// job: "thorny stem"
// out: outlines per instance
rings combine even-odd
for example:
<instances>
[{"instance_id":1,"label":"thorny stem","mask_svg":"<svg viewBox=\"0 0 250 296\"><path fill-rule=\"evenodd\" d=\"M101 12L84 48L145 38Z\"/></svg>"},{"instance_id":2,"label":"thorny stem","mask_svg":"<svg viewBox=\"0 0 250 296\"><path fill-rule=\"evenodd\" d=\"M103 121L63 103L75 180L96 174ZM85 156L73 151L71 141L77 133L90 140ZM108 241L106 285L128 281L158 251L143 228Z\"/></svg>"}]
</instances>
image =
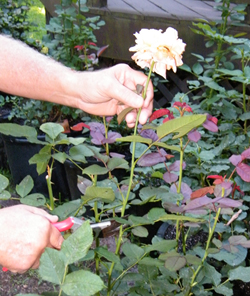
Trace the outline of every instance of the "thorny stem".
<instances>
[{"instance_id":1,"label":"thorny stem","mask_svg":"<svg viewBox=\"0 0 250 296\"><path fill-rule=\"evenodd\" d=\"M191 289L198 283L195 283L195 280L206 259L208 255L208 251L210 244L212 238L218 221L221 210L221 208L219 208L216 214L214 221L214 222L212 230L209 226L209 236L206 245L205 252L200 265L198 267L194 273L191 280L190 287L185 296L189 296Z\"/></svg>"},{"instance_id":2,"label":"thorny stem","mask_svg":"<svg viewBox=\"0 0 250 296\"><path fill-rule=\"evenodd\" d=\"M108 139L108 128L106 122L105 116L103 116L103 121L105 129L105 138ZM109 145L107 142L105 145L106 154L109 155Z\"/></svg>"},{"instance_id":3,"label":"thorny stem","mask_svg":"<svg viewBox=\"0 0 250 296\"><path fill-rule=\"evenodd\" d=\"M132 151L131 168L130 175L129 184L126 197L124 201L123 200L123 205L121 211L121 217L123 217L124 216L129 197L133 182L134 171L135 167L135 154L136 142L133 142ZM112 287L111 281L112 279L112 274L114 266L114 262L113 261L108 272L108 287L107 296L110 296L110 294ZM154 65L154 61L153 61L149 72L144 90L142 96L145 101L148 86ZM117 241L116 252L114 253L118 256L120 248L122 240L123 233L123 229L122 224L120 227L118 240ZM136 135L139 121L139 119L141 112L141 108L140 108L137 114L137 116L134 128L134 135Z\"/></svg>"}]
</instances>

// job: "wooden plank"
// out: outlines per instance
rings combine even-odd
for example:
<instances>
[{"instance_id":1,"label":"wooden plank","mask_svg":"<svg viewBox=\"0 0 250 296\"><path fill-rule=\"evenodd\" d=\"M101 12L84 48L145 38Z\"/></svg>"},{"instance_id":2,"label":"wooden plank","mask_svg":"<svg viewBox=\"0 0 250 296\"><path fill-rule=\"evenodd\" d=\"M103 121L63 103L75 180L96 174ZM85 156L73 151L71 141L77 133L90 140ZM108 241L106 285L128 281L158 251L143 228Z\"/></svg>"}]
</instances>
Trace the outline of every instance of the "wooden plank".
<instances>
[{"instance_id":1,"label":"wooden plank","mask_svg":"<svg viewBox=\"0 0 250 296\"><path fill-rule=\"evenodd\" d=\"M171 15L165 10L161 8L157 5L156 6L155 1L143 0L145 1L137 0L122 0L126 3L132 7L137 11L142 13L145 16L165 17L167 17Z\"/></svg>"},{"instance_id":2,"label":"wooden plank","mask_svg":"<svg viewBox=\"0 0 250 296\"><path fill-rule=\"evenodd\" d=\"M180 3L176 2L176 0L149 0L152 2L156 5L162 9L167 13L180 20L184 19L187 20L188 20L200 17L199 16L196 12L186 8L185 6Z\"/></svg>"},{"instance_id":3,"label":"wooden plank","mask_svg":"<svg viewBox=\"0 0 250 296\"><path fill-rule=\"evenodd\" d=\"M107 7L110 12L116 12L129 13L133 14L142 15L139 11L135 10L132 6L128 4L124 1L120 0L108 0L108 5Z\"/></svg>"},{"instance_id":4,"label":"wooden plank","mask_svg":"<svg viewBox=\"0 0 250 296\"><path fill-rule=\"evenodd\" d=\"M215 10L215 9L206 2L194 0L174 0L177 2L181 4L187 9L191 10L195 12L199 15L200 15L200 19L202 17L208 20L216 20L220 19L220 15L221 15L220 11ZM215 3L213 2L212 2L213 4Z\"/></svg>"}]
</instances>

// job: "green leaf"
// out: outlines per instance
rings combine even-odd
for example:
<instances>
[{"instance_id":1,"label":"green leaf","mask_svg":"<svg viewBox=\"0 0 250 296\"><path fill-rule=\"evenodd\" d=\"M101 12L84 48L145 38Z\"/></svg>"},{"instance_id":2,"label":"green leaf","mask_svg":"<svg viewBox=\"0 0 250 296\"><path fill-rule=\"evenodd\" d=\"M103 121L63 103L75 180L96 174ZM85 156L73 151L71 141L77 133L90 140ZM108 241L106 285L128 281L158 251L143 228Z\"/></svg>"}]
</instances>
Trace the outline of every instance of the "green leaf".
<instances>
[{"instance_id":1,"label":"green leaf","mask_svg":"<svg viewBox=\"0 0 250 296\"><path fill-rule=\"evenodd\" d=\"M221 282L221 274L215 269L216 268L212 266L205 262L203 267L205 276L210 279L215 286L218 286Z\"/></svg>"},{"instance_id":2,"label":"green leaf","mask_svg":"<svg viewBox=\"0 0 250 296\"><path fill-rule=\"evenodd\" d=\"M107 164L110 171L112 171L114 169L129 169L129 166L127 161L121 158L114 157L109 160Z\"/></svg>"},{"instance_id":3,"label":"green leaf","mask_svg":"<svg viewBox=\"0 0 250 296\"><path fill-rule=\"evenodd\" d=\"M102 290L105 286L103 282L100 277L88 271L84 270L78 270L80 271L73 272L67 275L65 281L61 287L64 293L65 293L70 296L82 296L84 292L84 296L89 296L93 295Z\"/></svg>"},{"instance_id":4,"label":"green leaf","mask_svg":"<svg viewBox=\"0 0 250 296\"><path fill-rule=\"evenodd\" d=\"M140 265L155 266L159 267L164 266L164 262L160 261L157 259L149 257L144 257L143 259L139 261L139 263Z\"/></svg>"},{"instance_id":5,"label":"green leaf","mask_svg":"<svg viewBox=\"0 0 250 296\"><path fill-rule=\"evenodd\" d=\"M175 248L177 244L176 240L161 240L161 241L154 243L153 244L146 247L145 250L147 253L152 251L167 252Z\"/></svg>"},{"instance_id":6,"label":"green leaf","mask_svg":"<svg viewBox=\"0 0 250 296\"><path fill-rule=\"evenodd\" d=\"M39 193L35 193L28 195L20 199L20 202L23 204L37 207L42 206L44 206L46 203L46 199L43 194Z\"/></svg>"},{"instance_id":7,"label":"green leaf","mask_svg":"<svg viewBox=\"0 0 250 296\"><path fill-rule=\"evenodd\" d=\"M146 228L142 226L138 226L132 229L132 233L136 236L141 237L147 237L149 233L148 232L147 228Z\"/></svg>"},{"instance_id":8,"label":"green leaf","mask_svg":"<svg viewBox=\"0 0 250 296\"><path fill-rule=\"evenodd\" d=\"M16 185L16 190L17 192L22 198L29 194L29 193L32 189L34 187L34 183L32 177L29 175L25 177L20 183Z\"/></svg>"},{"instance_id":9,"label":"green leaf","mask_svg":"<svg viewBox=\"0 0 250 296\"><path fill-rule=\"evenodd\" d=\"M176 253L175 256L168 256L166 260L165 261L165 265L164 263L165 268L166 268L171 271L177 271L184 267L186 264L187 263L186 258L181 255Z\"/></svg>"},{"instance_id":10,"label":"green leaf","mask_svg":"<svg viewBox=\"0 0 250 296\"><path fill-rule=\"evenodd\" d=\"M150 210L148 214L148 218L151 220L154 220L154 222L163 221L173 220L174 221L180 221L199 222L204 222L204 220L183 215L167 214L166 213L164 209L160 208L154 208Z\"/></svg>"},{"instance_id":11,"label":"green leaf","mask_svg":"<svg viewBox=\"0 0 250 296\"><path fill-rule=\"evenodd\" d=\"M0 200L7 200L11 198L11 195L8 191L4 190L0 193Z\"/></svg>"},{"instance_id":12,"label":"green leaf","mask_svg":"<svg viewBox=\"0 0 250 296\"><path fill-rule=\"evenodd\" d=\"M1 123L0 126L0 133L7 135L10 135L14 137L37 137L37 133L35 128L29 126L23 125L23 126L13 123Z\"/></svg>"},{"instance_id":13,"label":"green leaf","mask_svg":"<svg viewBox=\"0 0 250 296\"><path fill-rule=\"evenodd\" d=\"M119 142L136 142L150 144L152 143L152 139L142 137L138 135L131 135L133 136L128 136L120 138L117 138L116 141Z\"/></svg>"},{"instance_id":14,"label":"green leaf","mask_svg":"<svg viewBox=\"0 0 250 296\"><path fill-rule=\"evenodd\" d=\"M138 260L144 255L144 249L134 244L130 243L126 242L128 243L123 244L122 249L123 253L129 258L135 259Z\"/></svg>"},{"instance_id":15,"label":"green leaf","mask_svg":"<svg viewBox=\"0 0 250 296\"><path fill-rule=\"evenodd\" d=\"M62 205L56 207L55 210L53 210L52 214L59 216L59 219L64 219L65 217L74 216L74 215L79 208L81 207L82 201L81 199L76 199L78 200L69 201L71 202L66 202Z\"/></svg>"},{"instance_id":16,"label":"green leaf","mask_svg":"<svg viewBox=\"0 0 250 296\"><path fill-rule=\"evenodd\" d=\"M51 122L47 122L49 123L45 123L40 126L40 130L44 132L46 134L52 139L55 140L58 135L63 132L64 132L64 128L59 124Z\"/></svg>"},{"instance_id":17,"label":"green leaf","mask_svg":"<svg viewBox=\"0 0 250 296\"><path fill-rule=\"evenodd\" d=\"M0 174L0 192L1 192L6 189L9 184L9 182L8 178L7 178L4 176Z\"/></svg>"},{"instance_id":18,"label":"green leaf","mask_svg":"<svg viewBox=\"0 0 250 296\"><path fill-rule=\"evenodd\" d=\"M157 128L157 134L159 138L162 138L172 133L178 133L172 138L175 139L181 137L185 135L193 129L199 126L203 123L204 123L206 119L206 115L193 115L189 116L185 116L173 119L168 121Z\"/></svg>"},{"instance_id":19,"label":"green leaf","mask_svg":"<svg viewBox=\"0 0 250 296\"><path fill-rule=\"evenodd\" d=\"M201 64L199 63L195 63L192 68L193 72L197 75L199 75L203 72L203 68Z\"/></svg>"},{"instance_id":20,"label":"green leaf","mask_svg":"<svg viewBox=\"0 0 250 296\"><path fill-rule=\"evenodd\" d=\"M82 170L82 174L93 175L103 175L107 173L108 173L108 169L104 167L102 167L98 165L94 164L95 165L92 165Z\"/></svg>"},{"instance_id":21,"label":"green leaf","mask_svg":"<svg viewBox=\"0 0 250 296\"><path fill-rule=\"evenodd\" d=\"M68 157L66 153L64 152L59 152L54 154L53 153L53 158L59 162L62 163L64 163Z\"/></svg>"},{"instance_id":22,"label":"green leaf","mask_svg":"<svg viewBox=\"0 0 250 296\"><path fill-rule=\"evenodd\" d=\"M109 203L115 200L115 194L112 188L108 187L102 187L90 186L86 188L85 195L81 198L84 200L92 200L97 199L101 201Z\"/></svg>"},{"instance_id":23,"label":"green leaf","mask_svg":"<svg viewBox=\"0 0 250 296\"><path fill-rule=\"evenodd\" d=\"M61 251L64 255L66 264L71 264L85 257L93 241L93 239L92 230L90 226L89 221L87 221L77 229L74 233L65 240L62 245Z\"/></svg>"},{"instance_id":24,"label":"green leaf","mask_svg":"<svg viewBox=\"0 0 250 296\"><path fill-rule=\"evenodd\" d=\"M250 112L245 112L247 113L244 113L240 116L239 117L240 120L245 121L250 119Z\"/></svg>"},{"instance_id":25,"label":"green leaf","mask_svg":"<svg viewBox=\"0 0 250 296\"><path fill-rule=\"evenodd\" d=\"M64 275L65 270L64 255L63 253L57 250L50 248L46 248L44 252L41 257L40 262L39 271L38 269L39 274L43 280L51 282L51 283L60 285L62 283Z\"/></svg>"},{"instance_id":26,"label":"green leaf","mask_svg":"<svg viewBox=\"0 0 250 296\"><path fill-rule=\"evenodd\" d=\"M250 267L246 267L240 266L234 269L231 269L228 274L230 282L231 281L236 280L240 280L244 282L250 282Z\"/></svg>"},{"instance_id":27,"label":"green leaf","mask_svg":"<svg viewBox=\"0 0 250 296\"><path fill-rule=\"evenodd\" d=\"M199 257L195 256L196 255L187 254L186 256L185 254L186 261L187 259L187 263L191 265L200 265L202 261Z\"/></svg>"},{"instance_id":28,"label":"green leaf","mask_svg":"<svg viewBox=\"0 0 250 296\"><path fill-rule=\"evenodd\" d=\"M231 296L235 295L233 293L233 289L229 288L224 285L220 285L220 286L214 288L214 291L218 294L220 294L226 296Z\"/></svg>"},{"instance_id":29,"label":"green leaf","mask_svg":"<svg viewBox=\"0 0 250 296\"><path fill-rule=\"evenodd\" d=\"M181 150L180 148L176 146L168 145L162 142L154 142L153 145L156 146L171 150L177 151L180 152Z\"/></svg>"},{"instance_id":30,"label":"green leaf","mask_svg":"<svg viewBox=\"0 0 250 296\"><path fill-rule=\"evenodd\" d=\"M112 262L119 264L120 262L120 261L119 257L112 252L108 251L106 248L102 247L99 247L95 249L95 252L100 256L98 257L103 257L109 261Z\"/></svg>"}]
</instances>

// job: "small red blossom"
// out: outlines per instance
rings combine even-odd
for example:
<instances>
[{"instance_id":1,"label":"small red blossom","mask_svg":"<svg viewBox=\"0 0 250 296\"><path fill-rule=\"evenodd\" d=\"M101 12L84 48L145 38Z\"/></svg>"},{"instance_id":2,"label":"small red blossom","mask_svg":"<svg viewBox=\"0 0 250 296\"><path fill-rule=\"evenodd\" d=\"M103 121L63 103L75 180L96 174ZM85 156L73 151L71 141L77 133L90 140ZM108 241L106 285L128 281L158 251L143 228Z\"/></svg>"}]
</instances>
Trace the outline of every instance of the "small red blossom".
<instances>
[{"instance_id":1,"label":"small red blossom","mask_svg":"<svg viewBox=\"0 0 250 296\"><path fill-rule=\"evenodd\" d=\"M88 45L97 46L96 43L92 42L88 42Z\"/></svg>"},{"instance_id":2,"label":"small red blossom","mask_svg":"<svg viewBox=\"0 0 250 296\"><path fill-rule=\"evenodd\" d=\"M78 50L78 51L83 50L84 46L85 45L76 45L74 48Z\"/></svg>"},{"instance_id":3,"label":"small red blossom","mask_svg":"<svg viewBox=\"0 0 250 296\"><path fill-rule=\"evenodd\" d=\"M226 177L226 175L223 177L219 175L211 175L207 176L207 178L214 179L216 180L212 183L216 185L218 184L221 184L223 181L224 183L224 181Z\"/></svg>"},{"instance_id":4,"label":"small red blossom","mask_svg":"<svg viewBox=\"0 0 250 296\"><path fill-rule=\"evenodd\" d=\"M184 102L183 103L181 102L174 102L173 107L177 109L183 117L184 113L185 112L193 112L192 108Z\"/></svg>"},{"instance_id":5,"label":"small red blossom","mask_svg":"<svg viewBox=\"0 0 250 296\"><path fill-rule=\"evenodd\" d=\"M84 127L88 129L90 129L90 126L82 122L81 122L77 124L70 128L74 131L82 131L82 130Z\"/></svg>"},{"instance_id":6,"label":"small red blossom","mask_svg":"<svg viewBox=\"0 0 250 296\"><path fill-rule=\"evenodd\" d=\"M154 111L150 117L149 120L149 122L153 122L152 121L165 115L169 115L170 111L167 109L160 109L155 111Z\"/></svg>"}]
</instances>

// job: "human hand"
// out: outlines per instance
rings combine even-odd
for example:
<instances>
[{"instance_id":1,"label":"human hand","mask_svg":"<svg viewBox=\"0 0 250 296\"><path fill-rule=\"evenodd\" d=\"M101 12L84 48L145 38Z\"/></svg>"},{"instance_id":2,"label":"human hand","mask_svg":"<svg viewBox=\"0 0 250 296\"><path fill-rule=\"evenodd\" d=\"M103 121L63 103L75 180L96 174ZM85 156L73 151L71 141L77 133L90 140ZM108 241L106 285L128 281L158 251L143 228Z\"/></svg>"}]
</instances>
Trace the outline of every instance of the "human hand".
<instances>
[{"instance_id":1,"label":"human hand","mask_svg":"<svg viewBox=\"0 0 250 296\"><path fill-rule=\"evenodd\" d=\"M0 264L9 270L13 272L23 273L32 267L34 269L39 267L39 260L46 247L60 249L63 241L63 238L60 233L51 223L57 222L58 218L57 216L52 216L45 211L34 207L23 205L19 205L10 207L0 210Z\"/></svg>"},{"instance_id":2,"label":"human hand","mask_svg":"<svg viewBox=\"0 0 250 296\"><path fill-rule=\"evenodd\" d=\"M81 99L78 103L77 107L89 113L102 116L118 115L124 108L131 107L135 108L134 110L127 114L125 119L129 127L134 127L138 109L142 106L139 122L144 125L151 114L153 106L153 86L151 80L149 83L145 100L140 96L135 93L137 83L138 84L145 86L148 77L141 72L134 70L125 64L119 64L108 69L90 72L85 72L85 80L83 92Z\"/></svg>"}]
</instances>

